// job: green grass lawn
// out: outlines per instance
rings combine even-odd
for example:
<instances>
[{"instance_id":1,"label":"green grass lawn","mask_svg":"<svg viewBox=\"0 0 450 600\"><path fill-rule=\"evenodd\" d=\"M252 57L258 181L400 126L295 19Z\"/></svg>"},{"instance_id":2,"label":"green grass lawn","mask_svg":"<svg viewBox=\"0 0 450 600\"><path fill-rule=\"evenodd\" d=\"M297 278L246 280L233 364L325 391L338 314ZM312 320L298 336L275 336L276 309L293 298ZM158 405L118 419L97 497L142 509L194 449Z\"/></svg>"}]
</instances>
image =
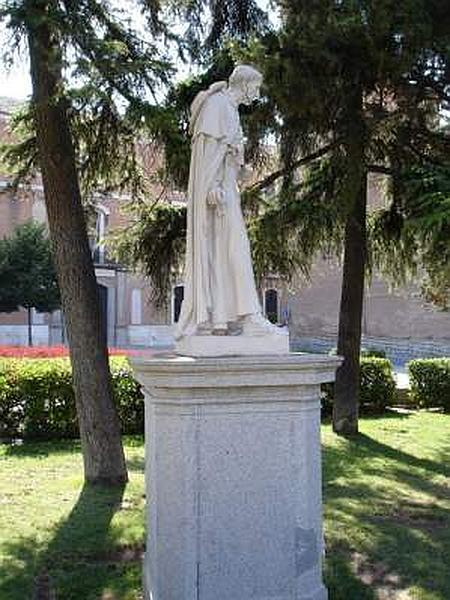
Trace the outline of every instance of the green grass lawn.
<instances>
[{"instance_id":1,"label":"green grass lawn","mask_svg":"<svg viewBox=\"0 0 450 600\"><path fill-rule=\"evenodd\" d=\"M326 581L330 591L330 600L450 600L450 416L430 413L418 413L411 415L394 415L377 419L362 419L361 433L353 442L338 438L332 434L329 427L323 427L324 452L325 535L327 548Z\"/></svg>"},{"instance_id":2,"label":"green grass lawn","mask_svg":"<svg viewBox=\"0 0 450 600\"><path fill-rule=\"evenodd\" d=\"M361 420L361 435L351 441L336 438L327 425L323 426L325 523L327 554L325 572L331 600L450 600L450 416L427 413ZM144 537L143 444L141 439L127 439L125 443L131 480L125 490L109 491L82 486L82 466L79 445L75 442L25 444L21 446L0 446L0 600L23 600L55 598L59 600L137 600L141 598L141 558Z\"/></svg>"}]
</instances>

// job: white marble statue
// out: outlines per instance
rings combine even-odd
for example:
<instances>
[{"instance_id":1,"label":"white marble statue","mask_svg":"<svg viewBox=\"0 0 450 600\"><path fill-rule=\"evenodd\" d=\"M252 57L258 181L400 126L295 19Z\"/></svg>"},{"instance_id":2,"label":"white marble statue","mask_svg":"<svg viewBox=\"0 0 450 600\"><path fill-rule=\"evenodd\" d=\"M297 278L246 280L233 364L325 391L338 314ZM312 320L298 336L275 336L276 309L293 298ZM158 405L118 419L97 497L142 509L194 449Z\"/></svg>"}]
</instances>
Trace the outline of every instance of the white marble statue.
<instances>
[{"instance_id":1,"label":"white marble statue","mask_svg":"<svg viewBox=\"0 0 450 600\"><path fill-rule=\"evenodd\" d=\"M190 132L192 136L192 148L188 194L187 223L187 246L185 276L185 294L175 335L177 341L192 336L282 336L287 339L287 331L270 324L262 315L252 267L249 242L240 204L239 184L245 176L243 137L238 110L240 104L250 105L258 96L263 77L258 71L246 64L235 68L228 82L220 81L213 84L205 91L199 93L191 105Z\"/></svg>"}]
</instances>

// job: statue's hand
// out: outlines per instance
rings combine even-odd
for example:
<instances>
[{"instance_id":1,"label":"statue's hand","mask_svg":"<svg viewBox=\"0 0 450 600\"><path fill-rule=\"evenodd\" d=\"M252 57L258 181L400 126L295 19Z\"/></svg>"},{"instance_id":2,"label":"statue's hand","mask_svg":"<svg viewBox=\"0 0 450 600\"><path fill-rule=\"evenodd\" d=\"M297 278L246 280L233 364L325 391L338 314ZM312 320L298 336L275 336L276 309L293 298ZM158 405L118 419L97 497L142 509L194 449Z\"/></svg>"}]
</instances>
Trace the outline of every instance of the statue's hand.
<instances>
[{"instance_id":1,"label":"statue's hand","mask_svg":"<svg viewBox=\"0 0 450 600\"><path fill-rule=\"evenodd\" d=\"M219 187L217 187L212 189L208 192L207 199L207 204L212 207L216 207L222 202L223 190Z\"/></svg>"},{"instance_id":2,"label":"statue's hand","mask_svg":"<svg viewBox=\"0 0 450 600\"><path fill-rule=\"evenodd\" d=\"M229 153L233 158L234 161L241 169L244 165L244 147L241 143L237 143L237 144L229 146Z\"/></svg>"},{"instance_id":3,"label":"statue's hand","mask_svg":"<svg viewBox=\"0 0 450 600\"><path fill-rule=\"evenodd\" d=\"M238 180L239 184L244 185L249 184L251 181L253 177L254 173L252 169L246 165L243 165L240 169L238 173Z\"/></svg>"},{"instance_id":4,"label":"statue's hand","mask_svg":"<svg viewBox=\"0 0 450 600\"><path fill-rule=\"evenodd\" d=\"M209 207L215 208L220 215L223 215L225 212L225 207L226 203L225 194L222 188L216 187L209 191L207 198L207 203Z\"/></svg>"}]
</instances>

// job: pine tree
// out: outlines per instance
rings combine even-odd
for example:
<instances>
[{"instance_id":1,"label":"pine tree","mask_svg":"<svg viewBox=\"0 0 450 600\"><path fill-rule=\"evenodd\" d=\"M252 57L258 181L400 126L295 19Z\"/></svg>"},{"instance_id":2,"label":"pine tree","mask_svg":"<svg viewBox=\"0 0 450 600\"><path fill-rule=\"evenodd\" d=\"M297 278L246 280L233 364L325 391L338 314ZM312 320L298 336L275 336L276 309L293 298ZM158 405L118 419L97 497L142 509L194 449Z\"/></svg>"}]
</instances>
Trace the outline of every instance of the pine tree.
<instances>
[{"instance_id":1,"label":"pine tree","mask_svg":"<svg viewBox=\"0 0 450 600\"><path fill-rule=\"evenodd\" d=\"M137 140L143 128L151 143L158 139L166 144L168 161L180 133L170 106L159 107L156 100L174 72L155 39L172 41L180 52L202 59L203 54L219 47L226 36L244 35L266 19L254 0L237 3L224 3L202 0L163 3L166 14L185 20L186 36L175 36L160 19L161 3L157 0L136 0L135 9L143 16L148 34L145 39L129 25L129 15L120 9L120 3L101 0L6 0L0 12L0 18L12 32L12 47L6 50L6 59L11 62L15 46L25 41L29 50L33 88L31 110L18 121L30 134L4 153L8 163L15 165L18 181L37 169L42 174L50 232L52 239L73 368L86 479L93 482L120 483L127 479L115 411L112 401L106 349L103 340L95 279L87 239L82 203L93 190L125 189L141 202L148 192L145 175L140 161ZM212 27L204 20L210 10Z\"/></svg>"},{"instance_id":2,"label":"pine tree","mask_svg":"<svg viewBox=\"0 0 450 600\"><path fill-rule=\"evenodd\" d=\"M358 402L359 362L364 281L369 262L367 202L367 180L372 172L390 177L393 212L400 214L406 201L407 174L414 165L427 165L433 162L448 163L449 138L439 127L437 115L448 100L450 65L449 59L450 19L445 2L374 0L323 0L318 2L279 1L282 18L281 31L266 38L260 55L267 74L266 81L277 108L280 125L279 135L282 165L279 175L284 181L273 214L264 216L266 220L277 215L285 240L279 240L273 261L277 263L278 249L288 249L294 263L307 263L317 250L331 250L325 246L343 247L343 271L338 338L338 352L344 359L336 377L333 426L337 433L347 435L356 434L358 427Z\"/></svg>"},{"instance_id":3,"label":"pine tree","mask_svg":"<svg viewBox=\"0 0 450 600\"><path fill-rule=\"evenodd\" d=\"M109 2L94 0L7 0L0 12L0 18L13 33L13 43L26 43L29 53L33 91L29 121L32 135L10 152L10 156L22 156L23 173L34 164L39 168L43 182L49 228L69 343L86 481L94 483L123 484L127 477L118 419L113 401L107 351L102 330L97 286L88 241L79 180L86 191L100 183L107 184L110 175L115 184L129 185L140 181L137 164L126 152L135 145L131 132L137 106L152 114L156 123L159 113L145 98L154 92L170 71L151 41L146 43L128 26L123 14L119 16ZM140 4L148 18L148 29L155 35L163 29L157 18L158 2L144 1ZM125 119L120 111L124 103L128 107Z\"/></svg>"},{"instance_id":4,"label":"pine tree","mask_svg":"<svg viewBox=\"0 0 450 600\"><path fill-rule=\"evenodd\" d=\"M387 272L413 273L420 263L442 287L443 264L438 257L448 245L448 214L443 206L423 194L420 212L413 184L418 172L425 173L434 167L448 170L450 141L440 122L444 115L439 112L449 104L449 63L450 17L444 0L409 0L400 3L389 0L321 0L317 2L284 0L277 3L282 15L279 30L253 29L256 40L247 39L248 47L239 50L241 58L256 63L264 73L266 97L254 113L244 115L250 150L248 158L257 160L268 136L278 142L280 165L275 169L266 161L267 175L247 192L245 204L250 207L252 248L257 275L275 271L289 278L299 269L306 273L317 254L343 256L342 293L339 318L338 351L345 359L337 374L333 426L337 433L350 436L358 430L358 394L363 292L366 274L375 265ZM125 246L131 261L142 266L164 294L164 287L181 263L167 249L180 250L185 226L181 209L150 210L143 206L134 232L129 230ZM172 91L171 102L179 122L178 142L169 155L168 171L178 183L186 182L188 149L186 127L188 108L196 92L213 80L228 75L232 64L217 53L203 55L204 72ZM375 218L367 212L367 180L372 173L388 178L390 207ZM437 212L427 219L425 206ZM434 184L439 186L444 179L434 177ZM430 239L430 219L433 223L433 235ZM435 222L440 214L440 230Z\"/></svg>"}]
</instances>

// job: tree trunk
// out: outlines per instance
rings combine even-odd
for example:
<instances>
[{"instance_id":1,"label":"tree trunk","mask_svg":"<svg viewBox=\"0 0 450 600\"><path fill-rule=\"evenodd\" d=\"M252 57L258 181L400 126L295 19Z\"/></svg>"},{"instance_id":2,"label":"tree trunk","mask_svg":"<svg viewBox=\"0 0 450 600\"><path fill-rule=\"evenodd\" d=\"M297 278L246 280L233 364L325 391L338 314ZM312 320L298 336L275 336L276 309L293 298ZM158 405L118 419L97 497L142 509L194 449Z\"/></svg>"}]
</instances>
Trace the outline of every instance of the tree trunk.
<instances>
[{"instance_id":1,"label":"tree trunk","mask_svg":"<svg viewBox=\"0 0 450 600\"><path fill-rule=\"evenodd\" d=\"M28 335L28 346L31 347L33 346L32 329L32 311L31 307L27 307L27 315Z\"/></svg>"},{"instance_id":2,"label":"tree trunk","mask_svg":"<svg viewBox=\"0 0 450 600\"><path fill-rule=\"evenodd\" d=\"M97 285L89 245L76 168L75 156L62 85L62 55L59 37L51 30L49 13L56 8L53 0L30 0L27 21L36 131L49 227L61 296L63 314L67 329L86 481L111 485L122 484L128 480L120 434L119 422L113 400L107 350L102 330Z\"/></svg>"},{"instance_id":3,"label":"tree trunk","mask_svg":"<svg viewBox=\"0 0 450 600\"><path fill-rule=\"evenodd\" d=\"M337 353L345 359L337 371L334 392L333 415L333 430L340 435L355 435L358 431L358 406L360 366L361 327L363 307L364 280L367 250L366 228L367 194L367 174L363 171L360 177L359 193L347 217L345 232L345 244L341 299L340 308Z\"/></svg>"}]
</instances>

